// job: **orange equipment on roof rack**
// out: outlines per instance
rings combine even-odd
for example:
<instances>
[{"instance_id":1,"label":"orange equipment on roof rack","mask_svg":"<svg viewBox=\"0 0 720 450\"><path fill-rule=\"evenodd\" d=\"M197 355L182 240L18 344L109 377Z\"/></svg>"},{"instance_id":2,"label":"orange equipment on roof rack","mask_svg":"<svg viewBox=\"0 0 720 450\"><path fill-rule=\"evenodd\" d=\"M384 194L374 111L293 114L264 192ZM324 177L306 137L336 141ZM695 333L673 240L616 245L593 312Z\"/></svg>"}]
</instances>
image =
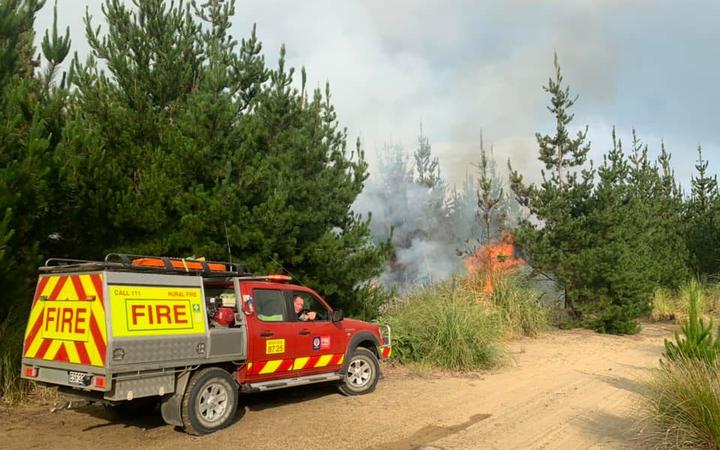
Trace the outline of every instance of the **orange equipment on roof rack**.
<instances>
[{"instance_id":1,"label":"orange equipment on roof rack","mask_svg":"<svg viewBox=\"0 0 720 450\"><path fill-rule=\"evenodd\" d=\"M166 258L175 269L188 271L192 270L195 271L204 269L203 261L194 260L182 258ZM140 258L132 259L132 267L143 267L166 268L165 262L163 258L144 257ZM225 264L214 262L207 262L205 265L210 271L221 272L226 272L228 269Z\"/></svg>"}]
</instances>

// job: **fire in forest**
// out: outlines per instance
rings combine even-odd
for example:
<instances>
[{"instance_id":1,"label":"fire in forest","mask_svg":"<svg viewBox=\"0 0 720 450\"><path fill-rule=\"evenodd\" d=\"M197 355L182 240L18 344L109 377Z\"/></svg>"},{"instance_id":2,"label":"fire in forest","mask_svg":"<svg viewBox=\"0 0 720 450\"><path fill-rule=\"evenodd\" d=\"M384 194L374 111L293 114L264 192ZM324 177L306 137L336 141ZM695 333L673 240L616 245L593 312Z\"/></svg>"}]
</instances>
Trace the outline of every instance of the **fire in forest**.
<instances>
[{"instance_id":1,"label":"fire in forest","mask_svg":"<svg viewBox=\"0 0 720 450\"><path fill-rule=\"evenodd\" d=\"M489 294L493 292L493 281L497 277L512 271L519 266L525 264L525 261L521 258L516 257L516 250L513 236L508 233L503 233L499 240L488 242L477 247L473 253L464 258L464 264L469 273L480 276L484 279L483 292Z\"/></svg>"}]
</instances>

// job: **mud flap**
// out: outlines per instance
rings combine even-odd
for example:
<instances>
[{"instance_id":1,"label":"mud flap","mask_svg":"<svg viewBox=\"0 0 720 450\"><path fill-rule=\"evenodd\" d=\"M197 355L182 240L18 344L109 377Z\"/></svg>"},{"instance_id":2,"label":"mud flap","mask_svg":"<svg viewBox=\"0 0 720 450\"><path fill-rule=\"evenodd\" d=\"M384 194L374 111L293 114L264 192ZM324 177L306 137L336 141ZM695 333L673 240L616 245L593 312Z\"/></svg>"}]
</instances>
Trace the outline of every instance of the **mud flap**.
<instances>
[{"instance_id":1,"label":"mud flap","mask_svg":"<svg viewBox=\"0 0 720 450\"><path fill-rule=\"evenodd\" d=\"M183 397L191 375L191 371L185 371L178 375L176 381L175 393L172 395L164 397L161 402L161 412L163 420L168 424L182 427L183 425L181 411Z\"/></svg>"}]
</instances>

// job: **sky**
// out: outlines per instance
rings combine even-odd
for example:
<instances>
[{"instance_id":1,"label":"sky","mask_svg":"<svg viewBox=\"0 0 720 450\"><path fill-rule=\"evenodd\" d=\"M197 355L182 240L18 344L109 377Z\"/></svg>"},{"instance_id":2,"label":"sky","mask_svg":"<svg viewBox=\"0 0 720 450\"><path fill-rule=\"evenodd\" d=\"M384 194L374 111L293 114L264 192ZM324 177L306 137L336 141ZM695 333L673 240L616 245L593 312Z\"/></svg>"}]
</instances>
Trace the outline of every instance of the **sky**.
<instances>
[{"instance_id":1,"label":"sky","mask_svg":"<svg viewBox=\"0 0 720 450\"><path fill-rule=\"evenodd\" d=\"M481 132L503 168L507 158L531 180L539 177L535 132L550 133L555 126L546 106L549 98L542 88L552 74L553 55L556 51L566 81L579 96L574 112L573 132L588 126L593 148L590 156L598 162L609 147L612 126L628 144L633 127L655 156L663 140L671 153L678 180L688 185L700 144L714 174L720 171L720 87L720 26L720 1L630 0L505 0L499 1L363 0L251 0L237 1L232 33L237 39L247 36L255 22L268 64L275 64L281 44L286 44L289 66L307 68L310 86L322 86L328 80L341 125L348 128L349 142L360 136L374 170L375 153L386 144L400 144L408 152L415 150L420 124L440 161L442 172L449 182L460 184L466 173L473 174ZM101 2L88 0L58 0L58 25L70 27L74 50L82 57L88 53L82 20L86 8L102 26ZM39 37L52 23L51 0L35 21Z\"/></svg>"}]
</instances>

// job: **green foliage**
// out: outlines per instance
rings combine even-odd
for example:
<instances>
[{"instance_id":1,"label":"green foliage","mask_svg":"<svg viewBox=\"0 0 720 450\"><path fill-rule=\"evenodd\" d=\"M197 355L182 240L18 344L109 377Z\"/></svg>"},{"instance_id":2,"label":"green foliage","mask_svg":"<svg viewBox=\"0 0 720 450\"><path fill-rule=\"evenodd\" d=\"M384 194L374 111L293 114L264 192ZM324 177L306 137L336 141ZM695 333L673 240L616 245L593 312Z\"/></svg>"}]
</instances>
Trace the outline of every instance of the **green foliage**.
<instances>
[{"instance_id":1,"label":"green foliage","mask_svg":"<svg viewBox=\"0 0 720 450\"><path fill-rule=\"evenodd\" d=\"M664 364L654 372L652 377L646 384L644 407L646 422L653 427L648 428L651 440L650 444L655 447L672 449L681 448L703 448L710 449L720 448L720 369L717 361L710 363L700 360L680 357L670 363Z\"/></svg>"},{"instance_id":2,"label":"green foliage","mask_svg":"<svg viewBox=\"0 0 720 450\"><path fill-rule=\"evenodd\" d=\"M713 336L713 322L711 318L707 326L701 317L702 309L702 286L694 279L683 289L683 294L686 298L689 306L688 319L681 326L681 334L675 333L673 341L665 340L665 356L672 361L680 359L695 359L709 363L714 363L720 350L720 326Z\"/></svg>"},{"instance_id":3,"label":"green foliage","mask_svg":"<svg viewBox=\"0 0 720 450\"><path fill-rule=\"evenodd\" d=\"M603 164L598 168L599 181L593 194L588 229L594 237L585 253L585 267L577 273L576 284L586 300L582 302L583 324L598 331L623 334L636 332L640 329L634 319L649 312L650 301L656 287L676 287L687 274L687 252L681 232L681 201L672 175L665 172L670 158L663 148L658 165L649 161L647 149L633 132L632 147L629 156L624 153L621 140L613 133L613 147L604 157Z\"/></svg>"},{"instance_id":4,"label":"green foliage","mask_svg":"<svg viewBox=\"0 0 720 450\"><path fill-rule=\"evenodd\" d=\"M414 162L414 184L411 195L416 203L420 199L420 205L411 203L407 206L413 209L417 209L419 214L416 218L417 222L415 232L407 236L410 240L415 239L431 241L442 235L441 240L445 240L450 237L444 232L449 224L447 220L446 195L446 185L441 175L438 157L434 156L429 138L423 135L422 125L419 132L417 149L413 152Z\"/></svg>"},{"instance_id":5,"label":"green foliage","mask_svg":"<svg viewBox=\"0 0 720 450\"><path fill-rule=\"evenodd\" d=\"M381 308L391 302L395 292L394 290L385 288L373 282L363 284L359 289L358 295L359 301L352 307L353 317L365 321L374 321L378 318Z\"/></svg>"},{"instance_id":6,"label":"green foliage","mask_svg":"<svg viewBox=\"0 0 720 450\"><path fill-rule=\"evenodd\" d=\"M32 75L32 71L37 62L32 60L33 54L32 42L34 37L33 26L35 15L44 5L44 0L1 0L0 5L0 87L5 86L13 76L28 77Z\"/></svg>"},{"instance_id":7,"label":"green foliage","mask_svg":"<svg viewBox=\"0 0 720 450\"><path fill-rule=\"evenodd\" d=\"M556 58L556 74L545 89L551 94L550 110L556 117L555 135L538 135L539 158L545 165L540 185L526 185L518 172L511 173L511 186L520 203L526 206L535 220L522 222L517 232L517 239L534 270L552 276L565 294L565 306L577 324L603 332L624 334L637 332L639 328L636 318L649 312L653 293L656 287L676 288L688 275L688 252L684 235L682 195L670 167L670 154L663 148L656 162L649 159L647 148L633 131L631 151L626 154L613 129L613 146L603 157L603 161L596 171L586 164L589 145L585 140L587 129L571 139L567 128L573 117L568 111L576 101L564 87Z\"/></svg>"},{"instance_id":8,"label":"green foliage","mask_svg":"<svg viewBox=\"0 0 720 450\"><path fill-rule=\"evenodd\" d=\"M589 328L601 333L618 334L634 334L640 331L640 324L634 319L642 313L631 305L613 303L610 299L602 299L585 307L585 314L580 324L585 327Z\"/></svg>"},{"instance_id":9,"label":"green foliage","mask_svg":"<svg viewBox=\"0 0 720 450\"><path fill-rule=\"evenodd\" d=\"M695 171L691 180L691 196L685 207L685 214L688 246L692 256L692 264L696 274L716 274L720 272L720 193L718 189L717 176L708 173L709 160L703 158L702 151L698 146L698 159L695 165Z\"/></svg>"},{"instance_id":10,"label":"green foliage","mask_svg":"<svg viewBox=\"0 0 720 450\"><path fill-rule=\"evenodd\" d=\"M370 240L369 219L352 213L351 208L368 175L361 143L349 150L345 130L338 125L328 86L308 93L303 69L300 89L295 87L295 70L286 67L283 47L276 68L267 68L255 30L239 42L230 36L230 19L235 10L233 1L211 2L201 5L152 0L138 3L135 13L122 2L108 1L104 6L106 33L89 16L84 19L92 54L84 64L75 59L73 80L79 93L66 129L65 180L70 191L68 225L59 232L62 237L54 254L97 258L110 251L171 255L200 255L214 259L227 258L226 227L233 256L251 271L264 273L287 270L349 314L372 315L363 284L380 274L391 248L387 241L374 245ZM97 68L101 61L107 68L107 75ZM83 230L73 225L82 222Z\"/></svg>"},{"instance_id":11,"label":"green foliage","mask_svg":"<svg viewBox=\"0 0 720 450\"><path fill-rule=\"evenodd\" d=\"M501 363L504 353L500 340L503 334L502 319L497 311L479 302L473 292L460 288L457 282L453 281L422 289L396 301L382 317L383 322L390 324L393 332L393 353L402 363L411 362L424 363L447 369L462 370L472 370L494 367Z\"/></svg>"},{"instance_id":12,"label":"green foliage","mask_svg":"<svg viewBox=\"0 0 720 450\"><path fill-rule=\"evenodd\" d=\"M0 396L19 395L27 385L18 380L21 347L25 321L36 276L36 269L52 239L57 223L62 221L63 193L58 182L58 170L60 162L57 158L56 146L62 133L64 118L62 106L66 97L66 91L51 84L55 70L48 71L42 81L34 72L40 61L35 59L33 45L33 26L35 14L44 3L37 1L0 0L0 257L0 282L4 292L0 306ZM43 40L43 53L49 65L60 64L69 47L68 37L60 39L55 33Z\"/></svg>"},{"instance_id":13,"label":"green foliage","mask_svg":"<svg viewBox=\"0 0 720 450\"><path fill-rule=\"evenodd\" d=\"M101 26L91 17L85 16L86 34L91 50L87 61L73 60L69 73L58 77L58 68L70 51L69 31L60 34L56 19L40 43L44 61L35 60L33 20L43 1L0 0L0 273L5 296L0 304L0 324L5 327L0 342L6 379L0 380L0 387L16 383L22 333L38 265L47 257L101 258L112 251L179 256L196 255L216 259L227 258L226 226L233 255L251 271L264 273L288 270L348 314L372 319L388 293L367 284L380 273L392 247L387 240L374 245L370 240L369 219L353 213L350 208L367 179L367 165L361 145L348 146L346 133L338 123L328 88L307 92L303 69L301 88L296 88L294 69L286 68L284 47L276 68L267 67L254 28L248 37L238 41L229 34L234 7L233 1L191 2L142 1L131 6L116 0L105 1Z\"/></svg>"},{"instance_id":14,"label":"green foliage","mask_svg":"<svg viewBox=\"0 0 720 450\"><path fill-rule=\"evenodd\" d=\"M507 204L504 191L502 184L497 175L492 157L492 147L489 153L485 148L481 135L480 148L480 160L478 164L478 172L476 196L477 202L477 217L481 221L483 228L483 242L488 242L495 238L504 227L507 216Z\"/></svg>"},{"instance_id":15,"label":"green foliage","mask_svg":"<svg viewBox=\"0 0 720 450\"><path fill-rule=\"evenodd\" d=\"M575 275L583 263L583 252L591 238L588 232L586 223L589 211L594 171L583 169L590 147L586 139L587 129L578 132L573 139L568 128L574 116L569 111L577 99L570 94L569 87L565 87L556 55L555 60L555 73L544 89L551 97L549 110L555 118L555 132L551 135L536 134L539 150L539 159L545 167L540 184L526 184L522 175L511 168L510 181L511 187L519 203L526 208L538 220L532 221L528 219L521 222L516 232L517 242L525 251L529 264L537 271L553 274L559 286L565 293L566 308L574 315L579 314L575 305L577 294L573 289Z\"/></svg>"}]
</instances>

